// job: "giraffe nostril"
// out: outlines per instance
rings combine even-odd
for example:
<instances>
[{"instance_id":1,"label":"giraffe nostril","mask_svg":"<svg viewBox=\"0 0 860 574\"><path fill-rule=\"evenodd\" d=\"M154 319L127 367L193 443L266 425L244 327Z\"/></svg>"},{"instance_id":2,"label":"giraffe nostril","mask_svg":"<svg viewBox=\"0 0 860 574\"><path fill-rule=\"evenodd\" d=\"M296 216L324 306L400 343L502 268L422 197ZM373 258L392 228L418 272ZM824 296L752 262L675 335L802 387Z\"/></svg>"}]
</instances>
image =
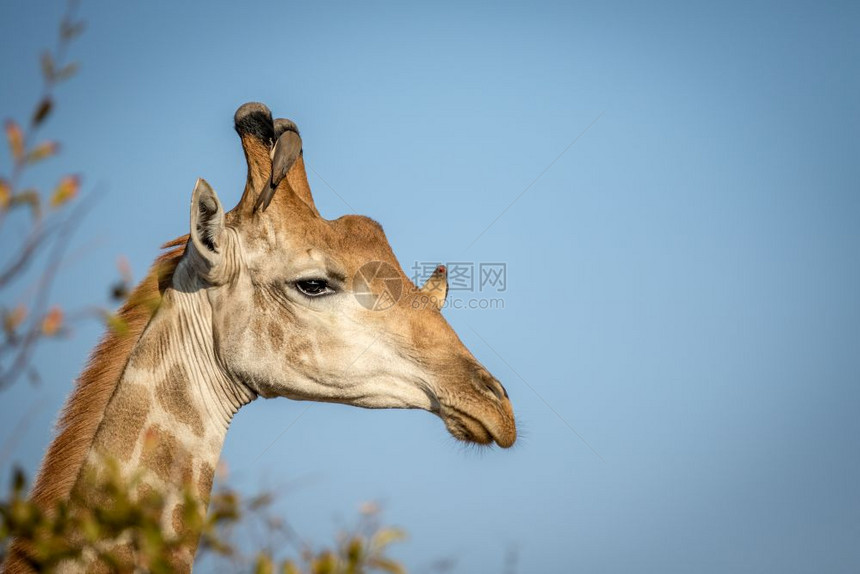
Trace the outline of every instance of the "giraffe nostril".
<instances>
[{"instance_id":1,"label":"giraffe nostril","mask_svg":"<svg viewBox=\"0 0 860 574\"><path fill-rule=\"evenodd\" d=\"M507 393L506 389L500 382L496 381L497 386L498 386L501 391L502 394L505 399L509 399L508 393Z\"/></svg>"},{"instance_id":2,"label":"giraffe nostril","mask_svg":"<svg viewBox=\"0 0 860 574\"><path fill-rule=\"evenodd\" d=\"M507 392L505 388L499 381L492 377L483 378L483 382L486 388L495 395L498 400L501 400L509 398Z\"/></svg>"}]
</instances>

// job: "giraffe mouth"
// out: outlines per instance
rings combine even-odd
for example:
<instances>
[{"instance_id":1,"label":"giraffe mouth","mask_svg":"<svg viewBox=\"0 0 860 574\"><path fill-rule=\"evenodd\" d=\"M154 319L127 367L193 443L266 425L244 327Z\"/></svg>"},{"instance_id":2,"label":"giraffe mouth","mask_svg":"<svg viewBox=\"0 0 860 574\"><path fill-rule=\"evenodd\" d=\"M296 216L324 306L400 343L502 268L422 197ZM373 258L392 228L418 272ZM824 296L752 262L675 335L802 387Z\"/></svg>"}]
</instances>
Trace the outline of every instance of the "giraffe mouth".
<instances>
[{"instance_id":1,"label":"giraffe mouth","mask_svg":"<svg viewBox=\"0 0 860 574\"><path fill-rule=\"evenodd\" d=\"M485 445L490 445L494 442L503 448L511 447L516 439L516 432L509 432L504 429L505 425L499 425L494 429L495 425L489 425L475 416L455 407L446 406L441 410L440 415L450 434L455 438L464 442Z\"/></svg>"}]
</instances>

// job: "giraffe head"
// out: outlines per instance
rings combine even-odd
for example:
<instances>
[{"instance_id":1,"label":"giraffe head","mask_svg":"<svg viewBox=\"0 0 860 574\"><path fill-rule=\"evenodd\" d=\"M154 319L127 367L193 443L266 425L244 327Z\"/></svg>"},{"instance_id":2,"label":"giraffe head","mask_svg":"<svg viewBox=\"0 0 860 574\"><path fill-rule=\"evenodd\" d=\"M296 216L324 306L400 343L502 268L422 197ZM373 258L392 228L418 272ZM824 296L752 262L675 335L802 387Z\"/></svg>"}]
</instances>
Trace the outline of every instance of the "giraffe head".
<instances>
[{"instance_id":1,"label":"giraffe head","mask_svg":"<svg viewBox=\"0 0 860 574\"><path fill-rule=\"evenodd\" d=\"M248 179L238 206L226 214L214 190L204 181L199 179L192 198L191 233L185 268L210 301L216 358L229 375L262 396L333 402L371 408L420 408L439 415L452 435L463 441L510 447L516 440L516 429L511 404L504 388L471 354L439 311L447 291L446 270L440 266L425 286L417 288L403 272L380 225L368 217L350 215L327 221L318 215L307 181L298 133L291 121L274 120L263 104L246 104L237 111L235 120L248 164ZM287 134L288 151L278 150L276 130Z\"/></svg>"}]
</instances>

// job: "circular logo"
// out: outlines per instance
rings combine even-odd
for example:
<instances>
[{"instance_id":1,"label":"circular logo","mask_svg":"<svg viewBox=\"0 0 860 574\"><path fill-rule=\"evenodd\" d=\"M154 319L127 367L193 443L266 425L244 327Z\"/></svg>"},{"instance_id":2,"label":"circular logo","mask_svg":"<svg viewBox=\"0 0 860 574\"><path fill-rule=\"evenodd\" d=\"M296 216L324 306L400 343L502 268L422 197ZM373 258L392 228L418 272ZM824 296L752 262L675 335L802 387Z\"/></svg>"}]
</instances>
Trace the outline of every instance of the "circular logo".
<instances>
[{"instance_id":1,"label":"circular logo","mask_svg":"<svg viewBox=\"0 0 860 574\"><path fill-rule=\"evenodd\" d=\"M378 261L372 261L361 266L353 277L353 289L354 295L360 304L371 311L384 311L394 306L403 294L403 282L398 270L386 262Z\"/></svg>"}]
</instances>

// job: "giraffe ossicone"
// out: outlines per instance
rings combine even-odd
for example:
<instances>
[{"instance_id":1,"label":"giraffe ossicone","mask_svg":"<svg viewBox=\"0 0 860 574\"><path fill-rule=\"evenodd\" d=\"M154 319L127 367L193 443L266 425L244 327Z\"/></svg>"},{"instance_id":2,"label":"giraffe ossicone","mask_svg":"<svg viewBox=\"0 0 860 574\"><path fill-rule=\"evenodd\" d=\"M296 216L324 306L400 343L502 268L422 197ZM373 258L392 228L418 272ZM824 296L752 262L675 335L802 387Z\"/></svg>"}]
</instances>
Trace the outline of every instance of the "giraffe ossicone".
<instances>
[{"instance_id":1,"label":"giraffe ossicone","mask_svg":"<svg viewBox=\"0 0 860 574\"><path fill-rule=\"evenodd\" d=\"M257 397L336 402L362 407L423 409L440 416L451 435L463 441L509 447L516 441L516 425L507 392L465 347L439 310L447 292L447 274L441 266L424 287L416 287L403 272L378 222L354 214L327 221L318 214L307 180L298 129L289 120L274 120L265 105L253 103L240 107L234 118L249 169L244 192L235 208L226 213L217 194L205 180L198 180L192 195L190 235L174 240L120 312L129 333L109 333L93 354L65 408L34 487L32 498L46 509L76 493L86 499L90 482L83 477L98 475L107 460L116 460L124 473L143 473L143 484L167 493L179 504L183 485L194 484L202 501L207 501L225 436L234 413ZM23 555L27 549L13 545L6 571L28 572ZM177 559L178 570L189 570L196 547L190 546ZM69 563L64 571L87 571L92 564ZM182 530L181 520L165 522L168 532ZM358 294L375 296L377 304L367 305ZM361 273L370 263L386 272ZM415 305L432 294L436 305Z\"/></svg>"}]
</instances>

